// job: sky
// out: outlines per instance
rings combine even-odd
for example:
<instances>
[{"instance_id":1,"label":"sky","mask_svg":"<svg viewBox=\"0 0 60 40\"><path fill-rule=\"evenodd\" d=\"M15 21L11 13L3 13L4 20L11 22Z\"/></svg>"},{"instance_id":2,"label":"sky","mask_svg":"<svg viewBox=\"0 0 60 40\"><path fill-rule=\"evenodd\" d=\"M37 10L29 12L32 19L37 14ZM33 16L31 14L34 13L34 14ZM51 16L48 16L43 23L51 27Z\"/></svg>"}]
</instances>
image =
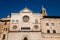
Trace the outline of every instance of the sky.
<instances>
[{"instance_id":1,"label":"sky","mask_svg":"<svg viewBox=\"0 0 60 40\"><path fill-rule=\"evenodd\" d=\"M40 13L42 6L43 5L45 9L46 7L46 9L48 16L60 16L60 0L0 0L0 18L5 17L8 15L10 15L12 13L18 12L26 7L33 11L33 12Z\"/></svg>"}]
</instances>

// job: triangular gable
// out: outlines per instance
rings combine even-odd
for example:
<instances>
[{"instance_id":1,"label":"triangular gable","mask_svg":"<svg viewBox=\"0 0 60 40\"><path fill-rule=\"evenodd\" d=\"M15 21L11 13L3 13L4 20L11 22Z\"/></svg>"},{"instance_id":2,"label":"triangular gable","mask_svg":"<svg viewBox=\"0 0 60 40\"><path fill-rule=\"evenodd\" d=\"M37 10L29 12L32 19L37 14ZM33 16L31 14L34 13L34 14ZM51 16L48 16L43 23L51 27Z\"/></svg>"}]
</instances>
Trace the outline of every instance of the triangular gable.
<instances>
[{"instance_id":1,"label":"triangular gable","mask_svg":"<svg viewBox=\"0 0 60 40\"><path fill-rule=\"evenodd\" d=\"M32 11L30 9L26 8L23 9L19 12L26 13L31 13Z\"/></svg>"}]
</instances>

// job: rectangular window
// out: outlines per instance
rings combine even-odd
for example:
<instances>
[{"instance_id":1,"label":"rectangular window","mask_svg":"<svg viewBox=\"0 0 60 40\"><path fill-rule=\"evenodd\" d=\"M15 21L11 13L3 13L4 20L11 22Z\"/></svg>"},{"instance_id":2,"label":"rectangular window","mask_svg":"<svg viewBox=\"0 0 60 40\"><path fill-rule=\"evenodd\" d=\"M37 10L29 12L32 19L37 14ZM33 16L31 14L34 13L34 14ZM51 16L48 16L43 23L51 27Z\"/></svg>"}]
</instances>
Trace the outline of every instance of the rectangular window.
<instances>
[{"instance_id":1,"label":"rectangular window","mask_svg":"<svg viewBox=\"0 0 60 40\"><path fill-rule=\"evenodd\" d=\"M3 36L3 39L5 39L5 33Z\"/></svg>"},{"instance_id":2,"label":"rectangular window","mask_svg":"<svg viewBox=\"0 0 60 40\"><path fill-rule=\"evenodd\" d=\"M35 19L35 23L38 23L38 19Z\"/></svg>"},{"instance_id":3,"label":"rectangular window","mask_svg":"<svg viewBox=\"0 0 60 40\"><path fill-rule=\"evenodd\" d=\"M14 24L15 20L11 20L12 24Z\"/></svg>"},{"instance_id":4,"label":"rectangular window","mask_svg":"<svg viewBox=\"0 0 60 40\"><path fill-rule=\"evenodd\" d=\"M49 26L49 23L46 23L46 26Z\"/></svg>"},{"instance_id":5,"label":"rectangular window","mask_svg":"<svg viewBox=\"0 0 60 40\"><path fill-rule=\"evenodd\" d=\"M54 23L51 23L52 26L54 26Z\"/></svg>"},{"instance_id":6,"label":"rectangular window","mask_svg":"<svg viewBox=\"0 0 60 40\"><path fill-rule=\"evenodd\" d=\"M6 21L4 25L7 25L7 23Z\"/></svg>"},{"instance_id":7,"label":"rectangular window","mask_svg":"<svg viewBox=\"0 0 60 40\"><path fill-rule=\"evenodd\" d=\"M56 30L53 30L53 33L56 33Z\"/></svg>"},{"instance_id":8,"label":"rectangular window","mask_svg":"<svg viewBox=\"0 0 60 40\"><path fill-rule=\"evenodd\" d=\"M50 30L47 30L47 33L50 33Z\"/></svg>"},{"instance_id":9,"label":"rectangular window","mask_svg":"<svg viewBox=\"0 0 60 40\"><path fill-rule=\"evenodd\" d=\"M7 31L7 28L4 28L4 31Z\"/></svg>"},{"instance_id":10,"label":"rectangular window","mask_svg":"<svg viewBox=\"0 0 60 40\"><path fill-rule=\"evenodd\" d=\"M21 30L30 30L30 27L21 27Z\"/></svg>"},{"instance_id":11,"label":"rectangular window","mask_svg":"<svg viewBox=\"0 0 60 40\"><path fill-rule=\"evenodd\" d=\"M59 24L60 26L60 23Z\"/></svg>"}]
</instances>

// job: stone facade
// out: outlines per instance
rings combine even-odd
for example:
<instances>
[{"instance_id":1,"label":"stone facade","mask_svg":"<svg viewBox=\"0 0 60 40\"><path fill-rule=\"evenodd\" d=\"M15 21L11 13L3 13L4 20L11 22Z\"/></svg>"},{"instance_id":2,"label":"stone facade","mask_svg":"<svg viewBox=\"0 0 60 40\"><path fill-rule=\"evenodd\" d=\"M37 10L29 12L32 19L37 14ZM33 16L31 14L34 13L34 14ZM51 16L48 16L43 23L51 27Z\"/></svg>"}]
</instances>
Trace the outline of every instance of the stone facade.
<instances>
[{"instance_id":1,"label":"stone facade","mask_svg":"<svg viewBox=\"0 0 60 40\"><path fill-rule=\"evenodd\" d=\"M9 15L5 18L1 18L0 21L0 40L60 40L60 16L48 16L46 12L46 10L43 6L40 13L33 13L33 11L29 10L31 9L25 8L20 11L18 12L20 13L11 13L11 15Z\"/></svg>"}]
</instances>

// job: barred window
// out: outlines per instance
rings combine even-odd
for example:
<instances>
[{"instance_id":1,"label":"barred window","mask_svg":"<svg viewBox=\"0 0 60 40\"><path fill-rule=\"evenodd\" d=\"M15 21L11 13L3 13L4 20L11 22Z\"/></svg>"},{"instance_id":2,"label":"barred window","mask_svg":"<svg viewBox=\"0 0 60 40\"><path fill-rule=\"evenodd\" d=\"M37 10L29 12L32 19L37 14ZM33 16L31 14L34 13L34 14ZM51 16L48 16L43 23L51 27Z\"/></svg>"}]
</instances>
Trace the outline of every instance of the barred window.
<instances>
[{"instance_id":1,"label":"barred window","mask_svg":"<svg viewBox=\"0 0 60 40\"><path fill-rule=\"evenodd\" d=\"M21 30L30 30L30 27L21 27Z\"/></svg>"}]
</instances>

